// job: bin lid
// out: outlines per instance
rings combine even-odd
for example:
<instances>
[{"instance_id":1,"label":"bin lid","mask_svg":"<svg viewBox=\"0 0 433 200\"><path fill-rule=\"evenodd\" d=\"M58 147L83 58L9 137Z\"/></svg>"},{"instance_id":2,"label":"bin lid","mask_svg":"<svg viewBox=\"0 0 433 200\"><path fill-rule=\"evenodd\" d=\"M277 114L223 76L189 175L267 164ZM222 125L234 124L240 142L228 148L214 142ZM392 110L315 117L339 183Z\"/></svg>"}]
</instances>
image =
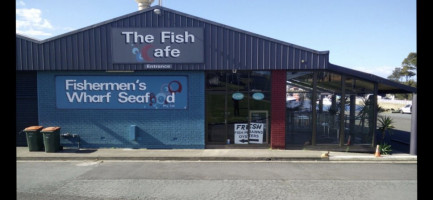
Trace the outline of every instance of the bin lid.
<instances>
[{"instance_id":1,"label":"bin lid","mask_svg":"<svg viewBox=\"0 0 433 200\"><path fill-rule=\"evenodd\" d=\"M43 128L43 126L31 126L26 128L25 127L24 131L34 131L39 130Z\"/></svg>"},{"instance_id":2,"label":"bin lid","mask_svg":"<svg viewBox=\"0 0 433 200\"><path fill-rule=\"evenodd\" d=\"M60 127L49 127L42 129L42 132L53 132L60 129Z\"/></svg>"}]
</instances>

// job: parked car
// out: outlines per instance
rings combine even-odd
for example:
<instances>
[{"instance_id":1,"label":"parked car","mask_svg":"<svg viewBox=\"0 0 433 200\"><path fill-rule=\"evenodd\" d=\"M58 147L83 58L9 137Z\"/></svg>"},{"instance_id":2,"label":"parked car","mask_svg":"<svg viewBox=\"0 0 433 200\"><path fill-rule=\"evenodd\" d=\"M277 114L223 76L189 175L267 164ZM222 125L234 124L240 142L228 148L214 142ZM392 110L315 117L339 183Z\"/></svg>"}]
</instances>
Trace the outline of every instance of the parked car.
<instances>
[{"instance_id":1,"label":"parked car","mask_svg":"<svg viewBox=\"0 0 433 200\"><path fill-rule=\"evenodd\" d=\"M407 105L401 108L401 113L404 114L406 113L411 114L412 105L411 104L407 104Z\"/></svg>"}]
</instances>

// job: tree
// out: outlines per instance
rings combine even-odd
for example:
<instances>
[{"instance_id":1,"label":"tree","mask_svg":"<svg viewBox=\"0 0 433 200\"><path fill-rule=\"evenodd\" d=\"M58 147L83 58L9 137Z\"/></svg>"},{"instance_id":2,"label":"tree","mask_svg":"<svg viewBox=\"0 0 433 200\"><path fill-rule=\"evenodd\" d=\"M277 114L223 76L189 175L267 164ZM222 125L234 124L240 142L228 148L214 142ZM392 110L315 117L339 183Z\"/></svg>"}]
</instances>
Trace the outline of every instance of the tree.
<instances>
[{"instance_id":1,"label":"tree","mask_svg":"<svg viewBox=\"0 0 433 200\"><path fill-rule=\"evenodd\" d=\"M401 73L405 78L405 82L407 83L411 77L415 76L416 75L417 65L417 53L413 52L412 52L403 60L402 64L402 68Z\"/></svg>"},{"instance_id":2,"label":"tree","mask_svg":"<svg viewBox=\"0 0 433 200\"><path fill-rule=\"evenodd\" d=\"M392 74L387 77L388 79L401 83L408 83L410 80L410 78L416 75L417 65L417 53L413 52L411 52L402 62L402 63L401 67L397 67L393 70ZM400 80L404 77L404 81Z\"/></svg>"},{"instance_id":3,"label":"tree","mask_svg":"<svg viewBox=\"0 0 433 200\"><path fill-rule=\"evenodd\" d=\"M417 53L415 52L411 52L402 62L402 63L401 67L397 67L393 70L392 74L387 77L390 80L403 84L408 85L412 87L416 87L417 83L416 84L416 80L410 78L416 75L417 65ZM403 93L401 94L395 94L395 98L398 99L412 99L412 94L409 94Z\"/></svg>"},{"instance_id":4,"label":"tree","mask_svg":"<svg viewBox=\"0 0 433 200\"><path fill-rule=\"evenodd\" d=\"M388 79L398 82L400 82L401 75L402 73L401 74L401 69L400 67L396 67L393 71L392 74L387 77Z\"/></svg>"},{"instance_id":5,"label":"tree","mask_svg":"<svg viewBox=\"0 0 433 200\"><path fill-rule=\"evenodd\" d=\"M412 77L416 75L416 73L412 71L410 66L406 65L405 67L404 65L401 71L401 75L405 77L405 83L407 83L410 79Z\"/></svg>"},{"instance_id":6,"label":"tree","mask_svg":"<svg viewBox=\"0 0 433 200\"><path fill-rule=\"evenodd\" d=\"M409 66L411 70L416 70L417 68L417 53L413 52L412 52L407 56L408 57L404 59L402 63L403 66Z\"/></svg>"}]
</instances>

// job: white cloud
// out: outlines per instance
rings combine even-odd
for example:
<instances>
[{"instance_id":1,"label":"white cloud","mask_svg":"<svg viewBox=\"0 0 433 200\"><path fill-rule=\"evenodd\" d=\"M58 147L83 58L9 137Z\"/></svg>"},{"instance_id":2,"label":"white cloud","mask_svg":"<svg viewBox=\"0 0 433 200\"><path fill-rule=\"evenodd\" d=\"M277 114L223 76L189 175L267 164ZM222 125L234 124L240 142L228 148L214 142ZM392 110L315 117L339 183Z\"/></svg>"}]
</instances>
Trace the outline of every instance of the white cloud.
<instances>
[{"instance_id":1,"label":"white cloud","mask_svg":"<svg viewBox=\"0 0 433 200\"><path fill-rule=\"evenodd\" d=\"M17 19L16 18L17 24L17 28L24 28L28 26L30 27L46 29L51 29L53 28L49 21L47 19L43 19L41 10L33 8L28 9L22 8L24 9L16 9L16 13Z\"/></svg>"},{"instance_id":2,"label":"white cloud","mask_svg":"<svg viewBox=\"0 0 433 200\"><path fill-rule=\"evenodd\" d=\"M29 36L52 36L52 34L47 32L30 29L27 29L29 30L25 30L23 31L17 30L16 33Z\"/></svg>"},{"instance_id":3,"label":"white cloud","mask_svg":"<svg viewBox=\"0 0 433 200\"><path fill-rule=\"evenodd\" d=\"M24 6L26 5L25 2L20 0L20 1L17 2L17 5Z\"/></svg>"},{"instance_id":4,"label":"white cloud","mask_svg":"<svg viewBox=\"0 0 433 200\"><path fill-rule=\"evenodd\" d=\"M32 8L28 9L27 8L24 8L20 9L16 9L16 31L17 33L31 36L48 36L52 35L50 31L54 29L50 22L42 17L42 11L39 9Z\"/></svg>"}]
</instances>

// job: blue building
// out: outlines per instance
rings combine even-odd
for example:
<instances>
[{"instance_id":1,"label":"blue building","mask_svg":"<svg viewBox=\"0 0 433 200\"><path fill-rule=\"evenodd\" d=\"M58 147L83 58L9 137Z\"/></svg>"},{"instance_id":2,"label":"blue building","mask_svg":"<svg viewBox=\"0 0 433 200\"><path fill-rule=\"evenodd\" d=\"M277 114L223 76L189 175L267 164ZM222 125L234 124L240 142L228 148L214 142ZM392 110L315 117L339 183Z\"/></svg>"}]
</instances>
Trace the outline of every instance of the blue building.
<instances>
[{"instance_id":1,"label":"blue building","mask_svg":"<svg viewBox=\"0 0 433 200\"><path fill-rule=\"evenodd\" d=\"M377 95L389 93L416 93L416 88L396 83L371 74L361 72L329 63L329 52L310 49L238 29L163 7L155 6L42 41L35 40L22 35L16 34L16 99L17 105L16 116L17 146L27 145L24 137L18 133L26 127L35 125L61 127L61 133L79 134L82 148L216 148L244 147L257 148L327 148L346 149L345 144L371 151L376 143ZM61 146L76 146L76 141L72 138L62 138ZM367 94L373 94L367 99L361 99Z\"/></svg>"}]
</instances>

